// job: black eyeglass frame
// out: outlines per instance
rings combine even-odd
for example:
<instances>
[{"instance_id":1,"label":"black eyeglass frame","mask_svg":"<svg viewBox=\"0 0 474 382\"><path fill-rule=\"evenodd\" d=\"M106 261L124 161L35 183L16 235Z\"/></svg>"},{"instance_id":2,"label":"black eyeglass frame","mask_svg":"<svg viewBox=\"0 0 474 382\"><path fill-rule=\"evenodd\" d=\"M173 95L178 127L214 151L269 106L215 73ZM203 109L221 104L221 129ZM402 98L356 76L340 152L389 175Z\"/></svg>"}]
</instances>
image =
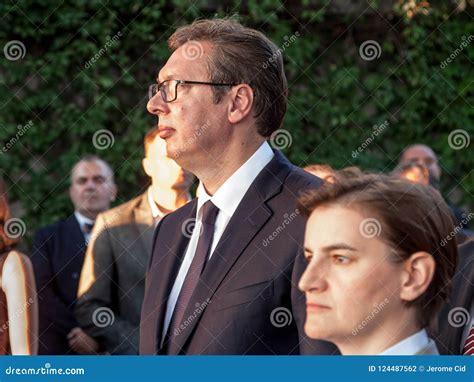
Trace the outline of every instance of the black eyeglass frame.
<instances>
[{"instance_id":1,"label":"black eyeglass frame","mask_svg":"<svg viewBox=\"0 0 474 382\"><path fill-rule=\"evenodd\" d=\"M169 103L175 101L177 98L178 93L177 91L178 85L183 84L195 84L199 85L218 86L225 86L230 87L235 86L235 84L219 83L197 81L183 80L169 79L165 80L158 84L153 84L149 86L148 92L148 96L149 100L155 96L159 92L164 102ZM174 81L175 85L174 93L175 95L173 99L167 101L167 94L162 91L164 83Z\"/></svg>"}]
</instances>

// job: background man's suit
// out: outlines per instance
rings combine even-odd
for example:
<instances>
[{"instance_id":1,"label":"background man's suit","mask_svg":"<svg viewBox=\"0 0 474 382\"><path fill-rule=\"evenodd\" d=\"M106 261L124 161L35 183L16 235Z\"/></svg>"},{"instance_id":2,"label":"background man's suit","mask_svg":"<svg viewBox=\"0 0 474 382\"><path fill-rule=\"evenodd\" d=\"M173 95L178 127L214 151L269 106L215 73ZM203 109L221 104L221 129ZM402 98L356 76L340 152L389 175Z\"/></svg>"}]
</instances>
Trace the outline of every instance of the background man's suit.
<instances>
[{"instance_id":1,"label":"background man's suit","mask_svg":"<svg viewBox=\"0 0 474 382\"><path fill-rule=\"evenodd\" d=\"M457 268L452 283L452 291L450 295L450 300L442 307L441 311L435 318L431 324L429 332L432 338L436 341L440 354L445 354L460 355L463 346L462 339L463 332L465 329L465 325L456 325L460 322L464 322L465 315L460 313L462 308L469 312L474 296L474 241L470 240L459 246L459 259ZM452 315L457 311L456 318ZM469 319L468 326L472 322Z\"/></svg>"},{"instance_id":2,"label":"background man's suit","mask_svg":"<svg viewBox=\"0 0 474 382\"><path fill-rule=\"evenodd\" d=\"M154 226L154 222L146 192L140 196L126 203L98 215L90 243L87 250L79 290L79 298L76 305L75 312L80 325L88 334L96 339L110 354L138 354L140 315L144 292L146 271L151 254ZM113 317L113 323L109 325L95 325L100 311L107 312L104 308L112 309L113 316L108 313L103 313L104 324Z\"/></svg>"},{"instance_id":3,"label":"background man's suit","mask_svg":"<svg viewBox=\"0 0 474 382\"><path fill-rule=\"evenodd\" d=\"M295 288L304 269L303 246L305 220L296 210L296 197L302 189L321 186L321 180L292 165L281 153L275 152L274 156L253 182L227 226L203 272L200 281L193 294L192 301L201 301L199 306L189 305L184 315L186 320L169 354L270 354L329 353L335 347L328 347L327 343L309 340L304 336L303 327L306 309L304 295ZM181 231L184 225L196 216L197 199L163 218L156 230L152 258L146 282L146 289L140 328L140 354L162 353L161 345L163 324L168 297L190 238Z\"/></svg>"},{"instance_id":4,"label":"background man's suit","mask_svg":"<svg viewBox=\"0 0 474 382\"><path fill-rule=\"evenodd\" d=\"M69 347L67 336L71 329L78 326L74 315L73 308L76 298L80 274L83 262L86 245L84 235L75 216L71 215L68 219L43 228L36 233L33 243L33 252L31 259L33 264L38 294L39 328L39 354L76 354Z\"/></svg>"}]
</instances>

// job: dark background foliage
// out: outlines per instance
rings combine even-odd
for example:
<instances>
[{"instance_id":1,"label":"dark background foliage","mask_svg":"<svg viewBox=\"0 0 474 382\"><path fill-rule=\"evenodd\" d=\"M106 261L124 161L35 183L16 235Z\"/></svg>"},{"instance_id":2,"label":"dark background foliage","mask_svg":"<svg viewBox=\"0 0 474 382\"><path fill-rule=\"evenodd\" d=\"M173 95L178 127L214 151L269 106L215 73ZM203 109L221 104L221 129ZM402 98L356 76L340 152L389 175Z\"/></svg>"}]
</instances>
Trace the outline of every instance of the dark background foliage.
<instances>
[{"instance_id":1,"label":"dark background foliage","mask_svg":"<svg viewBox=\"0 0 474 382\"><path fill-rule=\"evenodd\" d=\"M457 151L449 145L448 135L455 130L463 129L469 138L473 132L473 48L468 46L459 51L461 43L470 39L473 33L472 8L462 2L434 1L411 6L409 1L255 1L165 1L83 0L72 2L38 0L0 3L0 41L3 48L9 41L18 40L25 46L25 57L15 60L0 56L0 143L6 150L0 150L0 162L15 211L27 224L27 243L36 228L68 216L73 211L67 192L70 167L85 153L97 153L110 162L115 169L119 191L118 204L140 193L147 181L139 163L143 155L142 140L144 133L157 121L146 112L147 88L169 55L165 41L176 27L200 18L238 14L243 23L267 33L283 51L290 88L289 107L283 127L291 133L291 145L283 151L295 164L327 163L337 168L353 165L369 170L389 172L394 168L402 149L412 142L428 143L439 155L443 172L442 189L445 197L471 211L474 190L472 145ZM114 145L106 150L97 150L92 143L93 133L105 128L113 133ZM381 47L380 57L371 61L363 60L358 49L366 40L375 40ZM386 120L390 125L356 157L351 154L371 135L374 125L380 126ZM448 65L441 65L457 48L458 52Z\"/></svg>"}]
</instances>

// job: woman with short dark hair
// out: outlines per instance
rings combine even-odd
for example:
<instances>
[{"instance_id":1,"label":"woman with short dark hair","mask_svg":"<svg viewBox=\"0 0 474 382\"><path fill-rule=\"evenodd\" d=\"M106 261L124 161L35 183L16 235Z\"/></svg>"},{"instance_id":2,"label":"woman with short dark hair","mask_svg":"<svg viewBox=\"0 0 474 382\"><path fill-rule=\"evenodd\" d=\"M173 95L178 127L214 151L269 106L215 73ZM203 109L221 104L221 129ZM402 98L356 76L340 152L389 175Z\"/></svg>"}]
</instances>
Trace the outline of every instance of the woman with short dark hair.
<instances>
[{"instance_id":1,"label":"woman with short dark hair","mask_svg":"<svg viewBox=\"0 0 474 382\"><path fill-rule=\"evenodd\" d=\"M455 226L450 210L438 192L433 188L382 175L364 175L357 178L342 179L334 185L328 184L301 197L299 201L299 210L308 217L305 238L305 255L308 265L299 283L299 288L306 293L307 313L304 332L311 338L327 340L337 345L342 354L379 354L394 355L439 354L435 344L428 336L425 329L447 297L457 262L457 249L455 240L443 240L454 232Z\"/></svg>"}]
</instances>

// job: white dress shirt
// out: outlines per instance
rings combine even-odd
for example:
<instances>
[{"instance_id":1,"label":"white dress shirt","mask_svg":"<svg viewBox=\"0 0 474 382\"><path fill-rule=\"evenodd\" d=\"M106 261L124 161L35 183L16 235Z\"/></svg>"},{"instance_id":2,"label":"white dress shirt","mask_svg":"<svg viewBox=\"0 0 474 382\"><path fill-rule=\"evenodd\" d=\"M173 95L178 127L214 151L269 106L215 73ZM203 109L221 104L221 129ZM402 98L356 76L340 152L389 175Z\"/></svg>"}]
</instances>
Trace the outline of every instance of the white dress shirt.
<instances>
[{"instance_id":1,"label":"white dress shirt","mask_svg":"<svg viewBox=\"0 0 474 382\"><path fill-rule=\"evenodd\" d=\"M84 237L86 244L87 245L90 239L91 233L86 233L84 230L84 224L87 224L94 225L94 220L88 218L83 215L77 211L75 211L74 214L79 224L81 230L84 236Z\"/></svg>"},{"instance_id":2,"label":"white dress shirt","mask_svg":"<svg viewBox=\"0 0 474 382\"><path fill-rule=\"evenodd\" d=\"M430 344L430 340L425 329L423 329L418 332L392 346L378 355L415 355Z\"/></svg>"},{"instance_id":3,"label":"white dress shirt","mask_svg":"<svg viewBox=\"0 0 474 382\"><path fill-rule=\"evenodd\" d=\"M167 307L163 329L162 344L164 340L175 308L175 306L187 273L195 254L202 225L201 221L202 217L202 207L209 199L219 210L215 223L213 239L209 257L211 257L227 225L247 191L257 176L271 160L274 154L268 143L264 142L259 148L237 171L233 173L215 193L213 196L210 196L202 185L199 185L199 189L194 229L188 245L180 268L172 289L167 303Z\"/></svg>"},{"instance_id":4,"label":"white dress shirt","mask_svg":"<svg viewBox=\"0 0 474 382\"><path fill-rule=\"evenodd\" d=\"M151 187L149 187L147 193L148 199L148 203L149 203L153 219L155 219L159 217L161 219L165 214L158 207L153 197Z\"/></svg>"}]
</instances>

